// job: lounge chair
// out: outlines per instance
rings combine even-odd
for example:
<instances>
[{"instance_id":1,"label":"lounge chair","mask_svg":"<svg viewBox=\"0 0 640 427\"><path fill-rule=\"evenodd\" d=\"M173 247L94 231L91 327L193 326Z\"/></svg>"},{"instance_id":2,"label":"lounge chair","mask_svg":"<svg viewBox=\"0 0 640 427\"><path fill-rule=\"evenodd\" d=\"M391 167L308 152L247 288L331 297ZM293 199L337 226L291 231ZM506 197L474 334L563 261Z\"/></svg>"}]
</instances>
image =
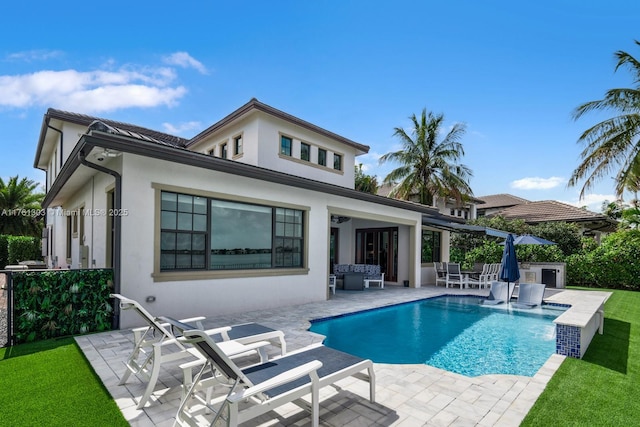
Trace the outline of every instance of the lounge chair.
<instances>
[{"instance_id":1,"label":"lounge chair","mask_svg":"<svg viewBox=\"0 0 640 427\"><path fill-rule=\"evenodd\" d=\"M519 290L517 300L518 301L512 304L514 307L521 308L533 308L542 304L545 289L546 285L539 283L519 283Z\"/></svg>"},{"instance_id":2,"label":"lounge chair","mask_svg":"<svg viewBox=\"0 0 640 427\"><path fill-rule=\"evenodd\" d=\"M257 417L287 403L294 403L311 412L311 425L315 427L319 425L319 389L349 376L364 377L369 383L370 401L375 402L375 378L372 362L319 344L313 345L277 358L272 359L268 362L242 369L237 366L203 330L185 330L181 339L195 347L206 359L206 363L195 377L187 392L182 399L176 415L176 424L193 426L202 425L216 425L220 421L225 421L227 426L234 426ZM207 391L214 385L223 385L225 392L210 400ZM204 379L201 375L210 369L216 371L216 376ZM302 400L302 397L311 394L310 404ZM368 375L360 372L367 369Z\"/></svg>"},{"instance_id":3,"label":"lounge chair","mask_svg":"<svg viewBox=\"0 0 640 427\"><path fill-rule=\"evenodd\" d=\"M495 305L503 303L510 301L515 287L515 283L499 282L493 281L490 287L490 291L488 299L483 300L482 303L484 305Z\"/></svg>"},{"instance_id":4,"label":"lounge chair","mask_svg":"<svg viewBox=\"0 0 640 427\"><path fill-rule=\"evenodd\" d=\"M204 362L199 352L193 348L187 347L179 341L174 333L167 323L153 316L136 301L118 294L109 295L119 300L120 308L124 310L131 309L137 312L144 320L148 326L133 329L134 339L134 347L132 352L125 362L126 368L120 380L119 385L124 385L132 373L148 383L144 393L138 402L137 409L143 408L150 398L155 388L160 372L163 363L186 359L200 359ZM271 329L262 325L249 324L229 326L207 330L207 334L218 340L223 351L230 357L238 357L258 354L262 363L268 359L264 347L271 343L280 346L282 355L286 353L286 346L283 332ZM205 317L194 317L181 320L182 322L202 329L202 321Z\"/></svg>"}]
</instances>

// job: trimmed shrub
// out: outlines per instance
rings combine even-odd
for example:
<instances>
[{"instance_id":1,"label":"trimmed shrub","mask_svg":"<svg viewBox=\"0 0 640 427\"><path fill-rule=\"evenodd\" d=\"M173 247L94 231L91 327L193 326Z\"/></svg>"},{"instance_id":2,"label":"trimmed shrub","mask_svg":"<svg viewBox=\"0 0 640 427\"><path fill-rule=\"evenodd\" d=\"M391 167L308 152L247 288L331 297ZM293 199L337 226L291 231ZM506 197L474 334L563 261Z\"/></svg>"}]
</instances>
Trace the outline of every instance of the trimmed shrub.
<instances>
[{"instance_id":1,"label":"trimmed shrub","mask_svg":"<svg viewBox=\"0 0 640 427\"><path fill-rule=\"evenodd\" d=\"M640 242L640 230L621 230L604 238L600 246L589 252L573 255L567 258L567 282L571 285L633 290L640 290Z\"/></svg>"},{"instance_id":2,"label":"trimmed shrub","mask_svg":"<svg viewBox=\"0 0 640 427\"><path fill-rule=\"evenodd\" d=\"M8 264L13 265L19 263L20 261L33 260L42 260L41 251L41 242L40 238L23 236L8 236Z\"/></svg>"}]
</instances>

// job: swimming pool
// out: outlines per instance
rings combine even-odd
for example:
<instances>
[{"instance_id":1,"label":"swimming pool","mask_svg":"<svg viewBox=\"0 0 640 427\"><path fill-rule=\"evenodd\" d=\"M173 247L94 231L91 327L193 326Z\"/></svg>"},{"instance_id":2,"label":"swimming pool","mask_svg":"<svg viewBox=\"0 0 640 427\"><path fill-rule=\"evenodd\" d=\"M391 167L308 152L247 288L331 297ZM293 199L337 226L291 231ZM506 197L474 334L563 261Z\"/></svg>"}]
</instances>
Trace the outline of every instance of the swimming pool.
<instances>
[{"instance_id":1,"label":"swimming pool","mask_svg":"<svg viewBox=\"0 0 640 427\"><path fill-rule=\"evenodd\" d=\"M326 336L324 345L381 363L404 364L422 363L468 376L491 374L505 374L533 376L555 350L555 326L552 322L564 309L558 307L527 310L518 310L505 305L488 307L480 305L480 299L472 296L443 296L331 318L313 320L309 330Z\"/></svg>"}]
</instances>

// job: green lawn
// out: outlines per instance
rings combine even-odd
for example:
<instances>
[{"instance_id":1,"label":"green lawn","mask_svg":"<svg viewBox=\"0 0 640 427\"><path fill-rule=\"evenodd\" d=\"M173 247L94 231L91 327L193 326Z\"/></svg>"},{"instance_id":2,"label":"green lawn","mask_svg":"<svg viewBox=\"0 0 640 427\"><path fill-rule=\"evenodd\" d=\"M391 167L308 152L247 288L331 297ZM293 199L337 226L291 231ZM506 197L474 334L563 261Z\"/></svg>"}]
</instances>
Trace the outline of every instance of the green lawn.
<instances>
[{"instance_id":1,"label":"green lawn","mask_svg":"<svg viewBox=\"0 0 640 427\"><path fill-rule=\"evenodd\" d=\"M640 421L640 332L640 292L620 291L612 291L613 295L607 302L605 308L604 334L595 336L582 360L567 358L553 377L545 390L523 422L521 426L626 426L637 425Z\"/></svg>"},{"instance_id":2,"label":"green lawn","mask_svg":"<svg viewBox=\"0 0 640 427\"><path fill-rule=\"evenodd\" d=\"M612 291L613 295L606 304L605 313L604 335L596 334L583 360L567 358L523 422L522 426L625 426L638 425L640 415L640 292ZM0 411L2 425L21 426L41 425L52 426L91 425L128 426L126 421L71 337L0 349Z\"/></svg>"},{"instance_id":3,"label":"green lawn","mask_svg":"<svg viewBox=\"0 0 640 427\"><path fill-rule=\"evenodd\" d=\"M7 426L125 426L129 425L72 338L65 338L15 346L10 348L0 348L0 424Z\"/></svg>"}]
</instances>

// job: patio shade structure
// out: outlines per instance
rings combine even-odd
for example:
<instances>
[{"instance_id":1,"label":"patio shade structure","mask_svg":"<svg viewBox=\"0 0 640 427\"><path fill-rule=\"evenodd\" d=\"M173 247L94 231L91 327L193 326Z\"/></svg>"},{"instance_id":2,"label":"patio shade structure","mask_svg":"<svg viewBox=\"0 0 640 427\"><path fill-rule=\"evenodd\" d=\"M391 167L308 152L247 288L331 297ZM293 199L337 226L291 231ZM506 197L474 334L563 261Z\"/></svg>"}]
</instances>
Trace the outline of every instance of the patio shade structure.
<instances>
[{"instance_id":1,"label":"patio shade structure","mask_svg":"<svg viewBox=\"0 0 640 427\"><path fill-rule=\"evenodd\" d=\"M510 287L512 282L516 282L520 277L518 263L514 243L514 238L512 234L509 234L506 239L501 262L500 274L499 275L500 280L508 282L507 295L510 295ZM507 299L507 304L510 304Z\"/></svg>"},{"instance_id":2,"label":"patio shade structure","mask_svg":"<svg viewBox=\"0 0 640 427\"><path fill-rule=\"evenodd\" d=\"M530 234L527 234L518 236L514 240L514 245L532 244L533 245L556 245L556 243Z\"/></svg>"}]
</instances>

